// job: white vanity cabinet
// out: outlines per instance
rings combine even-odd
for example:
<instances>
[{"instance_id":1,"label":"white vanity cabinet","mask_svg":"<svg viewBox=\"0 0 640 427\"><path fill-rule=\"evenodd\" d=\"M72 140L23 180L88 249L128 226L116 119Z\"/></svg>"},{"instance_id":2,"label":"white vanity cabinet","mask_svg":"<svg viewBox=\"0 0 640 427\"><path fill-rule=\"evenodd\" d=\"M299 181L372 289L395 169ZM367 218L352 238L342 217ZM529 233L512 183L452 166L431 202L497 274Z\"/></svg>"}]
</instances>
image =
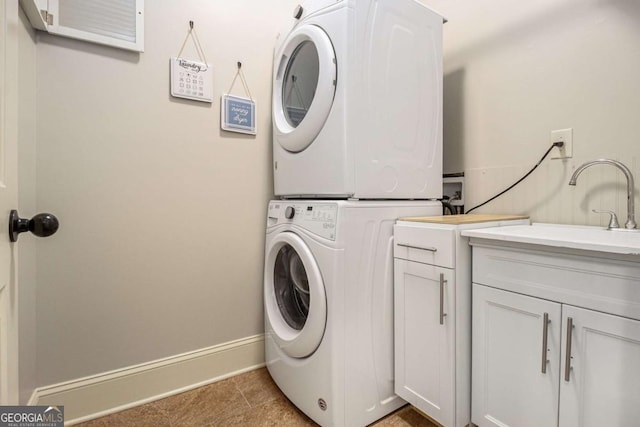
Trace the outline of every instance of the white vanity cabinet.
<instances>
[{"instance_id":1,"label":"white vanity cabinet","mask_svg":"<svg viewBox=\"0 0 640 427\"><path fill-rule=\"evenodd\" d=\"M582 427L638 425L640 417L640 256L572 248L506 241L504 234L492 234L480 230L469 232L473 249L473 291L472 422L481 427L489 426L514 427L537 426Z\"/></svg>"},{"instance_id":2,"label":"white vanity cabinet","mask_svg":"<svg viewBox=\"0 0 640 427\"><path fill-rule=\"evenodd\" d=\"M425 414L445 427L462 427L470 423L471 307L471 251L467 238L461 237L460 231L471 228L494 227L511 223L528 224L526 217L495 215L453 215L440 217L406 218L398 220L394 228L394 282L395 392Z\"/></svg>"},{"instance_id":3,"label":"white vanity cabinet","mask_svg":"<svg viewBox=\"0 0 640 427\"><path fill-rule=\"evenodd\" d=\"M640 321L570 306L563 305L563 340L561 358L564 376L569 365L569 377L560 381L560 426L623 426L638 425L640 418ZM570 319L573 326L571 337L571 345L567 344L567 326ZM567 360L567 349L571 349L570 360Z\"/></svg>"},{"instance_id":4,"label":"white vanity cabinet","mask_svg":"<svg viewBox=\"0 0 640 427\"><path fill-rule=\"evenodd\" d=\"M560 338L561 304L474 284L473 289L473 318L472 419L478 426L549 427L557 425L558 409L558 386L560 371ZM541 360L545 356L544 370ZM545 333L547 342L545 346Z\"/></svg>"}]
</instances>

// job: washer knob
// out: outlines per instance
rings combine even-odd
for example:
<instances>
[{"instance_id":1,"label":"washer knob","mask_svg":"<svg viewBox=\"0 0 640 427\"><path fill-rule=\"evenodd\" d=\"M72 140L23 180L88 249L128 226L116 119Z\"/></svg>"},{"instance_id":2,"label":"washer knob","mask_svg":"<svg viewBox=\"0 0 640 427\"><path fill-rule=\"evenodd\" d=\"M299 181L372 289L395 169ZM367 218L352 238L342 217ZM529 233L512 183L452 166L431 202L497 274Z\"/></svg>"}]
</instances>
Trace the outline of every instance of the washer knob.
<instances>
[{"instance_id":1,"label":"washer knob","mask_svg":"<svg viewBox=\"0 0 640 427\"><path fill-rule=\"evenodd\" d=\"M290 206L288 206L285 211L285 215L284 215L286 219L291 219L293 218L295 214L295 210L294 207Z\"/></svg>"},{"instance_id":2,"label":"washer knob","mask_svg":"<svg viewBox=\"0 0 640 427\"><path fill-rule=\"evenodd\" d=\"M304 9L303 8L301 5L298 5L294 10L293 16L295 19L299 19L302 17Z\"/></svg>"}]
</instances>

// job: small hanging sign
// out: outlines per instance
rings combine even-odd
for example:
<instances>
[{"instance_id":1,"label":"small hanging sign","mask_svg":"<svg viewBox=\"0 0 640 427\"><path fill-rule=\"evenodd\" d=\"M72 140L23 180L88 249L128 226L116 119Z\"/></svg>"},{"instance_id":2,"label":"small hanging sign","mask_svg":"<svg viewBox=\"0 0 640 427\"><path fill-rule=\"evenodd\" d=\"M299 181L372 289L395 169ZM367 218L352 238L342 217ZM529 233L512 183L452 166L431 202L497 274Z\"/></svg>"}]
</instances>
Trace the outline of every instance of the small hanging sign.
<instances>
[{"instance_id":1,"label":"small hanging sign","mask_svg":"<svg viewBox=\"0 0 640 427\"><path fill-rule=\"evenodd\" d=\"M170 70L171 96L212 103L213 101L213 71L211 66L207 62L193 25L193 21L189 21L190 28L185 39L178 55L170 58ZM190 35L196 48L200 61L189 60L181 57L183 50Z\"/></svg>"},{"instance_id":2,"label":"small hanging sign","mask_svg":"<svg viewBox=\"0 0 640 427\"><path fill-rule=\"evenodd\" d=\"M256 122L256 102L250 99L231 95L223 95L221 99L221 128L224 130L256 135L257 131Z\"/></svg>"},{"instance_id":3,"label":"small hanging sign","mask_svg":"<svg viewBox=\"0 0 640 427\"><path fill-rule=\"evenodd\" d=\"M238 69L227 95L223 94L221 98L221 130L257 135L257 126L256 122L257 110L256 102L252 98L241 68L243 64L237 63ZM240 76L245 91L249 97L247 98L230 94L233 87L238 76Z\"/></svg>"},{"instance_id":4,"label":"small hanging sign","mask_svg":"<svg viewBox=\"0 0 640 427\"><path fill-rule=\"evenodd\" d=\"M213 70L208 64L177 57L171 57L171 96L206 102L213 102Z\"/></svg>"}]
</instances>

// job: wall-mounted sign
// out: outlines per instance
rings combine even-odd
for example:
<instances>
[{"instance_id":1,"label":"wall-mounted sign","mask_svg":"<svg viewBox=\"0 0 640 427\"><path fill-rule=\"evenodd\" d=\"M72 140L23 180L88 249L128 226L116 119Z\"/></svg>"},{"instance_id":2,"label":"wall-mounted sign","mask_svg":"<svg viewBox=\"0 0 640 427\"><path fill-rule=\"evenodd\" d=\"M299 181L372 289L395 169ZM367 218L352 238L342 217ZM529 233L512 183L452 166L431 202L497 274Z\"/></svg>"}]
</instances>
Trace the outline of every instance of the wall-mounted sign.
<instances>
[{"instance_id":1,"label":"wall-mounted sign","mask_svg":"<svg viewBox=\"0 0 640 427\"><path fill-rule=\"evenodd\" d=\"M221 98L221 127L223 130L249 134L255 135L257 132L256 118L257 114L256 106L256 102L251 99L240 97L233 95L223 95Z\"/></svg>"},{"instance_id":2,"label":"wall-mounted sign","mask_svg":"<svg viewBox=\"0 0 640 427\"><path fill-rule=\"evenodd\" d=\"M171 95L175 97L180 97L205 102L213 102L213 71L211 66L205 63L186 59L178 57L172 57L170 61L171 63Z\"/></svg>"}]
</instances>

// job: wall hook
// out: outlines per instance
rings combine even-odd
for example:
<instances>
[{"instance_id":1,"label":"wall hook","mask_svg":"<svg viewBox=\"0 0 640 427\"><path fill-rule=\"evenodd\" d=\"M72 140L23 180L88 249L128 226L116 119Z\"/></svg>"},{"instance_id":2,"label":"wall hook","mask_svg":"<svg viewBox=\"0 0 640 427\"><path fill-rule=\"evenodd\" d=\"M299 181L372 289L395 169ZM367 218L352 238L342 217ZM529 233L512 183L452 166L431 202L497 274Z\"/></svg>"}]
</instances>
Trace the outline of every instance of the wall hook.
<instances>
[{"instance_id":1,"label":"wall hook","mask_svg":"<svg viewBox=\"0 0 640 427\"><path fill-rule=\"evenodd\" d=\"M190 29L193 30L194 27L194 23L191 19L189 22Z\"/></svg>"},{"instance_id":2,"label":"wall hook","mask_svg":"<svg viewBox=\"0 0 640 427\"><path fill-rule=\"evenodd\" d=\"M240 70L242 66L242 64L239 60L237 63L237 67L239 71Z\"/></svg>"}]
</instances>

